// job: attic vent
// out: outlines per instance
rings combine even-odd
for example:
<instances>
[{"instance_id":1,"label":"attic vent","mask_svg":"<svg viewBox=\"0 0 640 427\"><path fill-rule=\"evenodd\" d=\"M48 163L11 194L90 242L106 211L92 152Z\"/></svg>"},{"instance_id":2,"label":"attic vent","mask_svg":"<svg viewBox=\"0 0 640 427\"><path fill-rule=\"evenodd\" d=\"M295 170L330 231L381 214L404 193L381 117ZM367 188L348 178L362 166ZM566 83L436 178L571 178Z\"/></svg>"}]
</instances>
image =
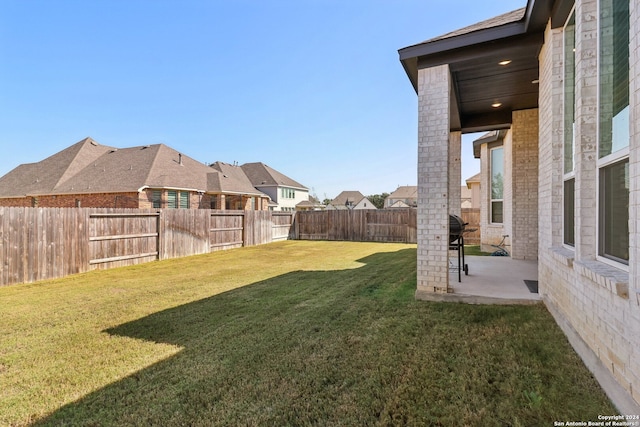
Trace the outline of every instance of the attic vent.
<instances>
[{"instance_id":1,"label":"attic vent","mask_svg":"<svg viewBox=\"0 0 640 427\"><path fill-rule=\"evenodd\" d=\"M90 144L94 146L98 146L98 145L95 141L91 140L90 143Z\"/></svg>"},{"instance_id":2,"label":"attic vent","mask_svg":"<svg viewBox=\"0 0 640 427\"><path fill-rule=\"evenodd\" d=\"M224 178L228 178L228 176L227 175L223 175Z\"/></svg>"},{"instance_id":3,"label":"attic vent","mask_svg":"<svg viewBox=\"0 0 640 427\"><path fill-rule=\"evenodd\" d=\"M110 149L109 153L113 153L117 151L119 149L116 148L111 150Z\"/></svg>"},{"instance_id":4,"label":"attic vent","mask_svg":"<svg viewBox=\"0 0 640 427\"><path fill-rule=\"evenodd\" d=\"M141 148L144 149L150 148L150 145L146 145Z\"/></svg>"}]
</instances>

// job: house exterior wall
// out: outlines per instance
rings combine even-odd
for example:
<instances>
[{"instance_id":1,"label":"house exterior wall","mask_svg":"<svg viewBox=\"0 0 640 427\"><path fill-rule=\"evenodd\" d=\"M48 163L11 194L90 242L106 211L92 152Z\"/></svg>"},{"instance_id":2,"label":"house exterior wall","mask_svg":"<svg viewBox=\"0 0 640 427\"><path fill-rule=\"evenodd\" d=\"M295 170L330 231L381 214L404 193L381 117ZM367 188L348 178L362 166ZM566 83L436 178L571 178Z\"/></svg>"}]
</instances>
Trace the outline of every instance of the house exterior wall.
<instances>
[{"instance_id":1,"label":"house exterior wall","mask_svg":"<svg viewBox=\"0 0 640 427\"><path fill-rule=\"evenodd\" d=\"M511 202L510 217L511 257L515 259L534 260L538 259L538 121L538 109L513 111L512 130L512 145L511 161L506 161L511 165L510 194Z\"/></svg>"},{"instance_id":2,"label":"house exterior wall","mask_svg":"<svg viewBox=\"0 0 640 427\"><path fill-rule=\"evenodd\" d=\"M417 221L417 298L425 298L424 294L447 293L449 289L448 253L449 243L449 183L448 172L450 137L450 119L451 79L448 64L418 71L418 196ZM460 182L459 177L456 186Z\"/></svg>"},{"instance_id":3,"label":"house exterior wall","mask_svg":"<svg viewBox=\"0 0 640 427\"><path fill-rule=\"evenodd\" d=\"M367 198L363 198L361 201L356 204L353 208L354 210L371 209L377 209L373 203Z\"/></svg>"},{"instance_id":4,"label":"house exterior wall","mask_svg":"<svg viewBox=\"0 0 640 427\"><path fill-rule=\"evenodd\" d=\"M278 205L272 210L276 211L295 211L298 203L309 200L309 192L298 188L274 186L265 186L263 187L256 187L256 188L270 197L272 201ZM284 198L282 195L282 188L290 188L294 190L295 194L295 198Z\"/></svg>"},{"instance_id":5,"label":"house exterior wall","mask_svg":"<svg viewBox=\"0 0 640 427\"><path fill-rule=\"evenodd\" d=\"M640 187L640 99L638 91L639 69L638 33L640 29L638 0L632 0L630 10L630 145L629 149L630 235L629 270L601 261L597 256L597 241L598 171L597 167L598 77L598 2L594 0L578 0L576 4L576 40L575 213L575 247L563 245L563 149L562 122L563 110L562 29L553 30L549 26L545 33L545 43L540 55L539 168L539 200L538 205L539 245L539 289L545 304L568 335L574 332L578 340L572 343L583 359L608 371L629 399L622 399L626 408L620 406L620 400L616 399L621 411L637 409L640 402L640 287L638 276L640 257L638 246Z\"/></svg>"},{"instance_id":6,"label":"house exterior wall","mask_svg":"<svg viewBox=\"0 0 640 427\"><path fill-rule=\"evenodd\" d=\"M138 208L138 192L131 192L129 193L105 193L83 194L48 195L19 198L14 198L0 199L0 206L35 207L49 207L70 208L74 207L93 208L98 208L102 207L111 208Z\"/></svg>"}]
</instances>

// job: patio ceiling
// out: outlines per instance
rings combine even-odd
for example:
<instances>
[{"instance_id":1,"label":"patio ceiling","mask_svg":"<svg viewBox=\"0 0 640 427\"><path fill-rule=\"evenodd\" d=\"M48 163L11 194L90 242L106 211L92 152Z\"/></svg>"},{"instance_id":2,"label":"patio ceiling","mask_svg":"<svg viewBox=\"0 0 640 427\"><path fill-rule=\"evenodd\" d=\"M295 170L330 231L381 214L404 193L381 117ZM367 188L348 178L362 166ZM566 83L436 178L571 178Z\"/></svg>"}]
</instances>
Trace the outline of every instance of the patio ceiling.
<instances>
[{"instance_id":1,"label":"patio ceiling","mask_svg":"<svg viewBox=\"0 0 640 427\"><path fill-rule=\"evenodd\" d=\"M557 21L563 22L559 16L566 13L565 1L539 0L529 0L526 8L503 15L419 44L399 49L400 60L416 91L418 86L418 70L445 64L449 64L453 85L451 107L452 119L451 130L460 130L465 133L508 128L511 124L512 111L538 107L538 56L544 41L544 28L551 15Z\"/></svg>"}]
</instances>

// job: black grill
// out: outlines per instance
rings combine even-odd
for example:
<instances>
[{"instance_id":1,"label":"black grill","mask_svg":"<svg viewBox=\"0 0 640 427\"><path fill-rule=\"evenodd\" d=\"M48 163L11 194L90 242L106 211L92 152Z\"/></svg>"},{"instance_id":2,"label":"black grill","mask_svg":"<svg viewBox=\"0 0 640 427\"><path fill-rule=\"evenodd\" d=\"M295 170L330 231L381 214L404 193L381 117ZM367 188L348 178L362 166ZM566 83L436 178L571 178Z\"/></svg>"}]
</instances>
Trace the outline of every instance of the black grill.
<instances>
[{"instance_id":1,"label":"black grill","mask_svg":"<svg viewBox=\"0 0 640 427\"><path fill-rule=\"evenodd\" d=\"M464 239L463 234L467 225L460 216L450 214L449 217L450 221L449 228L449 250L457 250L458 260L458 265L457 269L458 273L458 281L461 282L461 272L464 271L466 276L468 273L468 266L465 262L464 255Z\"/></svg>"},{"instance_id":2,"label":"black grill","mask_svg":"<svg viewBox=\"0 0 640 427\"><path fill-rule=\"evenodd\" d=\"M450 243L452 243L459 239L463 234L465 230L467 223L464 222L460 216L454 215L449 215L450 221L449 231L450 237Z\"/></svg>"}]
</instances>

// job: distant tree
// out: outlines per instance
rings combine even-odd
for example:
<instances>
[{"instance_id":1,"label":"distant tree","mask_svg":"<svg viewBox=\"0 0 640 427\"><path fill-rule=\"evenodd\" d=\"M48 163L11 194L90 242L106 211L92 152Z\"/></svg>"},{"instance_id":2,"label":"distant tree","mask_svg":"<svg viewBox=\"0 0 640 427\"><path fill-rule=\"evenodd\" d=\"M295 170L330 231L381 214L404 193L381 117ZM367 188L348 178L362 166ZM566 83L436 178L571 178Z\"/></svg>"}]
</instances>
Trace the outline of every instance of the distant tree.
<instances>
[{"instance_id":1,"label":"distant tree","mask_svg":"<svg viewBox=\"0 0 640 427\"><path fill-rule=\"evenodd\" d=\"M385 199L389 196L389 193L381 193L383 194L378 194L367 196L367 197L376 208L381 209L384 207L384 203Z\"/></svg>"},{"instance_id":2,"label":"distant tree","mask_svg":"<svg viewBox=\"0 0 640 427\"><path fill-rule=\"evenodd\" d=\"M322 202L323 206L324 204L325 206L330 204L331 203L331 199L325 198Z\"/></svg>"}]
</instances>

